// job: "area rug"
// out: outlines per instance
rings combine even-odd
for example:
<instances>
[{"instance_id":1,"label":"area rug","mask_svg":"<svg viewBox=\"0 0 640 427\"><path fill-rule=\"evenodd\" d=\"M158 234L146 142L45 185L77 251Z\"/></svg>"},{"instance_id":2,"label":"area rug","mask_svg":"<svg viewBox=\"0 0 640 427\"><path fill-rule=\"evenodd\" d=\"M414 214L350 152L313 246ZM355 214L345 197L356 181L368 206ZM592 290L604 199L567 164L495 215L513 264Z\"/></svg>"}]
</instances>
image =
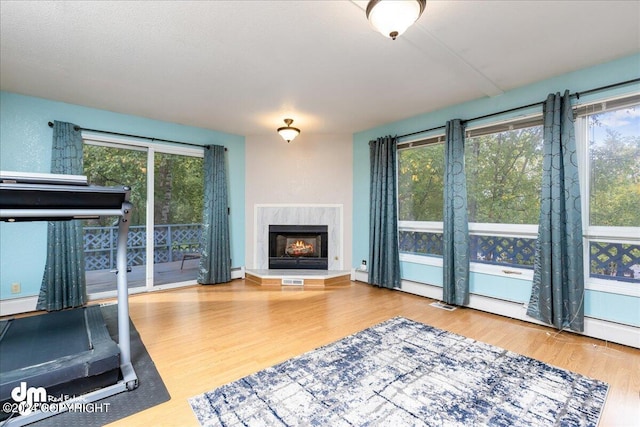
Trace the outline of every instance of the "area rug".
<instances>
[{"instance_id":1,"label":"area rug","mask_svg":"<svg viewBox=\"0 0 640 427\"><path fill-rule=\"evenodd\" d=\"M139 388L117 394L98 401L102 403L108 403L108 410L89 412L67 412L56 415L33 424L30 426L41 427L101 426L111 423L169 400L170 396L167 389L143 343L140 336L133 323L130 321L130 343L132 364L139 380ZM101 306L101 310L108 330L112 338L117 342L117 304Z\"/></svg>"},{"instance_id":2,"label":"area rug","mask_svg":"<svg viewBox=\"0 0 640 427\"><path fill-rule=\"evenodd\" d=\"M330 344L190 399L189 402L201 426L263 425L268 426L436 426L597 426L608 391L608 384L551 366L540 361L401 317L397 317Z\"/></svg>"}]
</instances>

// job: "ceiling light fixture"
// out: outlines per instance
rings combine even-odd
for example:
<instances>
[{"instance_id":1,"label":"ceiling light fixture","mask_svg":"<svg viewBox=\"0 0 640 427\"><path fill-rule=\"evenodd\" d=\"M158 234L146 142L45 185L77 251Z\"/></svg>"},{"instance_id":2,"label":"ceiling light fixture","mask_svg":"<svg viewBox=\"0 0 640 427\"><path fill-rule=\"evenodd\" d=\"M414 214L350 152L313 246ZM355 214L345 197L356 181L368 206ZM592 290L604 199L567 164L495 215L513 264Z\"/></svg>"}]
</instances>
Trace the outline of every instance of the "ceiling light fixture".
<instances>
[{"instance_id":1,"label":"ceiling light fixture","mask_svg":"<svg viewBox=\"0 0 640 427\"><path fill-rule=\"evenodd\" d=\"M283 139L289 143L294 139L300 134L300 129L291 126L293 120L288 118L284 120L286 127L281 127L276 130L281 135Z\"/></svg>"},{"instance_id":2,"label":"ceiling light fixture","mask_svg":"<svg viewBox=\"0 0 640 427\"><path fill-rule=\"evenodd\" d=\"M370 0L367 5L366 12L367 18L375 29L385 36L394 40L400 35L405 32L407 28L417 21L423 12L426 6L426 0Z\"/></svg>"}]
</instances>

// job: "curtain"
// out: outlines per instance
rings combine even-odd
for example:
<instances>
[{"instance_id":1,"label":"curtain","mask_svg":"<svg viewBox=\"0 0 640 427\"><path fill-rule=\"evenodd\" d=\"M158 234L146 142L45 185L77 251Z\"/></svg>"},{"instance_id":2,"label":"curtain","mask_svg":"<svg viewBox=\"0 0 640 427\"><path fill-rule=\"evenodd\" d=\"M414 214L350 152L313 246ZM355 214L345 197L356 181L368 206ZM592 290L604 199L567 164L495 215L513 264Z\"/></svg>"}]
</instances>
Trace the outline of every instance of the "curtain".
<instances>
[{"instance_id":1,"label":"curtain","mask_svg":"<svg viewBox=\"0 0 640 427\"><path fill-rule=\"evenodd\" d=\"M573 114L571 107L569 91L565 91L563 96L558 93L549 95L544 105L544 117L543 174L540 216L534 268L533 284L527 315L554 326L558 329L568 328L581 333L584 328L584 280L581 205Z\"/></svg>"},{"instance_id":2,"label":"curtain","mask_svg":"<svg viewBox=\"0 0 640 427\"><path fill-rule=\"evenodd\" d=\"M369 266L368 283L385 288L397 288L401 287L400 278L400 268L398 238L397 189L396 156L396 137L386 136L370 142L370 229Z\"/></svg>"},{"instance_id":3,"label":"curtain","mask_svg":"<svg viewBox=\"0 0 640 427\"><path fill-rule=\"evenodd\" d=\"M464 152L464 127L459 119L446 122L445 158L443 234L443 299L447 304L462 305L469 304L469 240L467 206L467 197Z\"/></svg>"},{"instance_id":4,"label":"curtain","mask_svg":"<svg viewBox=\"0 0 640 427\"><path fill-rule=\"evenodd\" d=\"M78 219L69 221L52 221L48 223L47 240L47 255L42 283L36 309L51 311L81 306L86 302L86 287L82 223ZM81 175L83 171L83 146L81 132L74 124L54 121L53 133L51 173Z\"/></svg>"},{"instance_id":5,"label":"curtain","mask_svg":"<svg viewBox=\"0 0 640 427\"><path fill-rule=\"evenodd\" d=\"M204 153L204 198L203 221L201 244L201 254L198 281L201 284L210 284L223 283L231 281L230 234L229 229L227 183L225 151L225 147L216 145L208 145Z\"/></svg>"}]
</instances>

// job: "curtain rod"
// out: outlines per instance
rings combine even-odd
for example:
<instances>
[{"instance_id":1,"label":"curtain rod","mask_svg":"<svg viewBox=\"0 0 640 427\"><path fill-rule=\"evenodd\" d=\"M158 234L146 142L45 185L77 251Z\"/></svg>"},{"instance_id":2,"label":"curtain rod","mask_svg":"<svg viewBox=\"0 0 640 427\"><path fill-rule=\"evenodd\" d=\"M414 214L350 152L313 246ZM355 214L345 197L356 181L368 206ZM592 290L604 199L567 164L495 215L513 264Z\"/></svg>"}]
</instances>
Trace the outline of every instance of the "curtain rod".
<instances>
[{"instance_id":1,"label":"curtain rod","mask_svg":"<svg viewBox=\"0 0 640 427\"><path fill-rule=\"evenodd\" d=\"M146 139L153 141L157 141L170 143L190 146L195 147L208 149L208 146L206 146L190 143L184 142L151 137L129 134L108 131L102 130L82 128L82 127L76 125L73 130L80 131L84 131L100 133L113 135L120 136L137 138ZM49 121L48 124L49 127L53 128L54 124L53 122ZM227 149L225 146L225 152Z\"/></svg>"},{"instance_id":2,"label":"curtain rod","mask_svg":"<svg viewBox=\"0 0 640 427\"><path fill-rule=\"evenodd\" d=\"M585 95L605 90L640 82L640 78L634 79L603 86L572 94L569 96L579 99L581 95ZM544 104L544 101L534 103L501 111L464 120L462 120L463 123L491 117L529 108ZM398 136L397 138L402 138L432 131L444 129L447 127L445 125L418 131Z\"/></svg>"}]
</instances>

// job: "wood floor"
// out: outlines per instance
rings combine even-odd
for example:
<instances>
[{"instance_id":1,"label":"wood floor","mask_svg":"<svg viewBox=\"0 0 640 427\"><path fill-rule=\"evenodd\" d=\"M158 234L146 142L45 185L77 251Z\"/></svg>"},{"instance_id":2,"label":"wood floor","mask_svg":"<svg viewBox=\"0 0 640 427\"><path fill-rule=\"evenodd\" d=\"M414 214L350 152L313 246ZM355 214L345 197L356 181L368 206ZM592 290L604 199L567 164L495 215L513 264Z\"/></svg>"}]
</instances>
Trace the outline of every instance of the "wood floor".
<instances>
[{"instance_id":1,"label":"wood floor","mask_svg":"<svg viewBox=\"0 0 640 427\"><path fill-rule=\"evenodd\" d=\"M432 300L396 291L392 291L352 282L350 286L332 289L265 288L236 280L229 284L210 286L196 286L167 291L134 295L130 297L130 314L171 395L170 401L117 422L111 426L198 426L188 403L189 398L353 333L395 316L402 316L504 348L567 369L608 382L610 389L600 426L637 426L640 419L640 350L563 332L559 334L550 329L470 309L460 309L450 312L429 306Z\"/></svg>"}]
</instances>

